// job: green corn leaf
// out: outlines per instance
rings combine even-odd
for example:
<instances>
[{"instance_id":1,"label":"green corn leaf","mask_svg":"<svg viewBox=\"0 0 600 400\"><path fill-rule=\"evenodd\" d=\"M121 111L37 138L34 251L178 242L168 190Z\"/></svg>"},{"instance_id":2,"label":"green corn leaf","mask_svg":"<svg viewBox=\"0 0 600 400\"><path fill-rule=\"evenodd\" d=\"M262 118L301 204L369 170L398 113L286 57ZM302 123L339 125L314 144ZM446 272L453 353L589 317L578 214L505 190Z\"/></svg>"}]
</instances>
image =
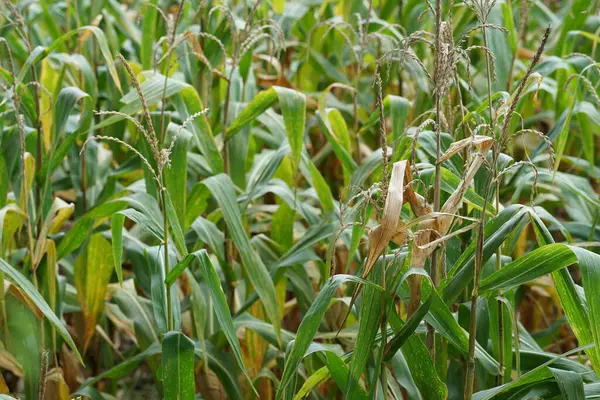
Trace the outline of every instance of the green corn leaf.
<instances>
[{"instance_id":1,"label":"green corn leaf","mask_svg":"<svg viewBox=\"0 0 600 400\"><path fill-rule=\"evenodd\" d=\"M152 234L156 238L163 241L163 228L161 224L162 219L157 220L151 217L151 216L132 208L129 208L118 212L122 215L132 220L138 225L145 231Z\"/></svg>"},{"instance_id":2,"label":"green corn leaf","mask_svg":"<svg viewBox=\"0 0 600 400\"><path fill-rule=\"evenodd\" d=\"M357 382L349 386L349 380L353 379L347 366L341 357L332 352L326 352L326 362L327 368L338 386L342 390L346 387L351 386L356 388L354 392L347 398L354 400L366 400L368 397L358 382Z\"/></svg>"},{"instance_id":3,"label":"green corn leaf","mask_svg":"<svg viewBox=\"0 0 600 400\"><path fill-rule=\"evenodd\" d=\"M140 81L140 86L149 108L162 100L163 94L163 90L165 86L165 76L151 71L144 71L140 74L142 79L138 78ZM131 116L142 109L142 104L135 89L131 87L130 91L121 97L120 102L124 104L118 111ZM166 98L170 98L174 95L189 87L187 83L171 78L166 78L167 88L165 95ZM108 127L117 122L121 121L125 118L117 114L112 116L105 118L94 127L97 129Z\"/></svg>"},{"instance_id":4,"label":"green corn leaf","mask_svg":"<svg viewBox=\"0 0 600 400\"><path fill-rule=\"evenodd\" d=\"M510 72L512 65L513 54L511 50L510 39L505 33L494 29L487 29L488 45L495 58L496 77L495 82L492 82L495 91L503 90L507 88L508 79L511 79ZM501 4L496 4L489 14L489 22L501 26L505 25Z\"/></svg>"},{"instance_id":5,"label":"green corn leaf","mask_svg":"<svg viewBox=\"0 0 600 400\"><path fill-rule=\"evenodd\" d=\"M307 156L305 162L306 160L310 174L311 180L317 194L322 205L324 214L330 213L334 211L334 205L333 196L330 188L325 180L317 168Z\"/></svg>"},{"instance_id":6,"label":"green corn leaf","mask_svg":"<svg viewBox=\"0 0 600 400\"><path fill-rule=\"evenodd\" d=\"M113 57L104 32L99 28L95 26L83 26L64 34L55 40L51 45L46 48L36 48L27 59L17 79L22 82L31 65L35 65L53 51L60 49L63 44L72 37L82 32L89 31L94 35L102 56L104 59L108 70L115 84L119 91L122 91L119 76L116 70Z\"/></svg>"},{"instance_id":7,"label":"green corn leaf","mask_svg":"<svg viewBox=\"0 0 600 400\"><path fill-rule=\"evenodd\" d=\"M52 141L49 155L44 161L41 167L40 174L44 182L43 191L43 198L46 198L50 189L51 173L57 168L74 144L75 140L88 133L92 120L92 103L90 95L75 87L68 87L61 90L55 103L52 130ZM76 130L65 137L65 129L67 122L76 103L81 102L81 113Z\"/></svg>"},{"instance_id":8,"label":"green corn leaf","mask_svg":"<svg viewBox=\"0 0 600 400\"><path fill-rule=\"evenodd\" d=\"M571 371L566 371L559 369L549 368L559 386L563 400L582 400L586 399L582 377L578 373Z\"/></svg>"},{"instance_id":9,"label":"green corn leaf","mask_svg":"<svg viewBox=\"0 0 600 400\"><path fill-rule=\"evenodd\" d=\"M351 92L355 91L353 87L342 84L334 83L326 88L319 97L319 116L321 121L325 128L323 131L332 147L334 152L341 162L347 175L350 177L356 168L356 162L352 159L351 150L351 141L347 127L342 115L339 110L326 108L327 98L333 88L344 89Z\"/></svg>"},{"instance_id":10,"label":"green corn leaf","mask_svg":"<svg viewBox=\"0 0 600 400\"><path fill-rule=\"evenodd\" d=\"M563 354L557 355L549 360L516 379L506 384L490 389L478 392L473 395L473 400L488 400L495 399L510 398L510 395L517 393L524 388L533 384L547 380L552 379L553 375L548 367L557 361L569 356L590 348L594 346L593 343L573 349Z\"/></svg>"},{"instance_id":11,"label":"green corn leaf","mask_svg":"<svg viewBox=\"0 0 600 400\"><path fill-rule=\"evenodd\" d=\"M577 262L577 259L569 247L561 244L548 244L537 249L514 261L480 282L479 288L481 292L490 291L501 289L505 290L514 287L573 264Z\"/></svg>"},{"instance_id":12,"label":"green corn leaf","mask_svg":"<svg viewBox=\"0 0 600 400\"><path fill-rule=\"evenodd\" d=\"M327 310L336 289L343 282L348 281L360 283L377 288L381 291L380 287L370 282L354 276L339 274L330 278L321 289L319 293L304 316L298 330L296 338L291 349L286 358L284 370L278 391L278 396L282 394L291 383L303 356L310 345L322 321L324 315Z\"/></svg>"},{"instance_id":13,"label":"green corn leaf","mask_svg":"<svg viewBox=\"0 0 600 400\"><path fill-rule=\"evenodd\" d=\"M230 139L245 126L267 110L278 100L281 108L286 132L292 155L292 163L294 171L298 168L302 151L306 114L306 100L304 94L288 88L275 86L268 90L261 92L239 113L237 117L229 126L226 133L226 139Z\"/></svg>"},{"instance_id":14,"label":"green corn leaf","mask_svg":"<svg viewBox=\"0 0 600 400\"><path fill-rule=\"evenodd\" d=\"M209 309L206 303L201 287L192 273L188 269L186 273L191 289L191 294L190 299L193 319L194 329L199 345L201 348L204 362L208 363L206 344L206 328L208 320L208 311Z\"/></svg>"},{"instance_id":15,"label":"green corn leaf","mask_svg":"<svg viewBox=\"0 0 600 400\"><path fill-rule=\"evenodd\" d=\"M292 159L292 168L294 172L298 169L302 152L305 126L306 112L306 100L304 94L291 89L275 86L274 89L277 94L279 101L289 144L291 149Z\"/></svg>"},{"instance_id":16,"label":"green corn leaf","mask_svg":"<svg viewBox=\"0 0 600 400\"><path fill-rule=\"evenodd\" d=\"M437 373L432 361L429 353L422 339L414 335L410 335L402 347L401 351L408 366L410 374L421 394L425 398L429 398L433 400L442 400L447 398L448 390L446 386ZM401 330L404 325L396 313L392 313L390 317L390 323L395 330Z\"/></svg>"},{"instance_id":17,"label":"green corn leaf","mask_svg":"<svg viewBox=\"0 0 600 400\"><path fill-rule=\"evenodd\" d=\"M554 170L557 171L560 165L571 129L571 121L575 104L574 99L570 107L566 110L564 112L566 115L564 119L561 118L562 124L559 135L555 141L554 145L555 157Z\"/></svg>"},{"instance_id":18,"label":"green corn leaf","mask_svg":"<svg viewBox=\"0 0 600 400\"><path fill-rule=\"evenodd\" d=\"M229 139L241 130L246 125L257 118L261 114L271 107L278 100L278 93L272 88L265 91L260 92L238 115L236 119L228 126L225 138Z\"/></svg>"},{"instance_id":19,"label":"green corn leaf","mask_svg":"<svg viewBox=\"0 0 600 400\"><path fill-rule=\"evenodd\" d=\"M183 226L185 222L186 206L186 189L188 174L188 147L192 134L185 130L181 130L176 138L174 146L171 152L171 161L169 166L163 170L165 183L167 189L175 210L179 224ZM176 134L177 136L178 127L172 123L167 128L167 143L171 143Z\"/></svg>"},{"instance_id":20,"label":"green corn leaf","mask_svg":"<svg viewBox=\"0 0 600 400\"><path fill-rule=\"evenodd\" d=\"M152 59L154 51L154 42L156 34L158 18L158 11L154 8L150 6L146 6L144 9L144 17L142 21L142 32L140 48L140 57L142 65L145 70L152 68ZM157 5L158 0L150 0L147 2L153 5Z\"/></svg>"},{"instance_id":21,"label":"green corn leaf","mask_svg":"<svg viewBox=\"0 0 600 400\"><path fill-rule=\"evenodd\" d=\"M143 351L133 356L128 358L122 362L105 371L86 381L82 386L85 387L93 385L103 379L118 379L124 376L135 368L140 363L150 357L161 353L161 344L155 343L147 348Z\"/></svg>"},{"instance_id":22,"label":"green corn leaf","mask_svg":"<svg viewBox=\"0 0 600 400\"><path fill-rule=\"evenodd\" d=\"M7 195L9 190L9 180L8 171L6 163L5 156L0 153L0 209L4 207L6 204ZM1 234L0 237L1 240Z\"/></svg>"},{"instance_id":23,"label":"green corn leaf","mask_svg":"<svg viewBox=\"0 0 600 400\"><path fill-rule=\"evenodd\" d=\"M307 378L305 382L293 398L295 400L300 400L307 397L311 391L320 383L331 376L340 390L344 390L348 383L349 376L349 370L345 360L349 358L348 354L341 356L319 344L313 342L303 357L306 357L311 354L319 354L321 359L325 363L325 367L319 369ZM348 399L364 400L369 397L357 382L356 389Z\"/></svg>"},{"instance_id":24,"label":"green corn leaf","mask_svg":"<svg viewBox=\"0 0 600 400\"><path fill-rule=\"evenodd\" d=\"M351 398L353 393L359 390L359 380L364 370L369 358L373 356L375 338L380 326L382 305L385 292L379 289L375 286L375 282L381 282L383 278L383 270L384 266L383 262L377 262L374 266L368 277L369 281L373 283L373 285L366 286L363 291L358 324L358 332L349 371L349 378L346 386L344 390L345 398Z\"/></svg>"},{"instance_id":25,"label":"green corn leaf","mask_svg":"<svg viewBox=\"0 0 600 400\"><path fill-rule=\"evenodd\" d=\"M406 321L400 330L396 332L390 341L389 341L385 351L385 360L389 361L415 331L427 313L431 305L433 298L430 296Z\"/></svg>"},{"instance_id":26,"label":"green corn leaf","mask_svg":"<svg viewBox=\"0 0 600 400\"><path fill-rule=\"evenodd\" d=\"M402 137L405 131L410 104L406 98L400 96L388 95L383 99L384 113L385 117L391 117L392 123L392 131L394 139L397 140ZM372 127L378 123L379 117L379 112L377 111L372 112L367 122L360 129L359 134L362 135L367 129Z\"/></svg>"},{"instance_id":27,"label":"green corn leaf","mask_svg":"<svg viewBox=\"0 0 600 400\"><path fill-rule=\"evenodd\" d=\"M194 142L206 160L212 171L215 174L223 172L223 160L220 152L217 147L207 116L204 114L198 116L191 122L186 127L193 135ZM178 92L173 98L176 110L179 114L181 119L184 120L190 116L202 111L204 107L200 98L194 87L187 85Z\"/></svg>"},{"instance_id":28,"label":"green corn leaf","mask_svg":"<svg viewBox=\"0 0 600 400\"><path fill-rule=\"evenodd\" d=\"M325 129L323 131L332 147L333 151L340 160L346 173L350 175L353 173L356 168L356 162L352 159L350 138L347 127L339 110L333 109L325 109L322 117L320 112L319 114L320 120Z\"/></svg>"},{"instance_id":29,"label":"green corn leaf","mask_svg":"<svg viewBox=\"0 0 600 400\"><path fill-rule=\"evenodd\" d=\"M589 325L591 332L591 338L594 344L600 343L600 297L598 293L598 288L600 284L600 256L586 249L573 246L568 247L575 256L579 265L582 275L582 280L588 312L588 317L586 320ZM600 347L596 346L592 349L596 356L591 357L592 364L597 374L600 370Z\"/></svg>"},{"instance_id":30,"label":"green corn leaf","mask_svg":"<svg viewBox=\"0 0 600 400\"><path fill-rule=\"evenodd\" d=\"M54 313L51 308L29 280L4 260L0 258L0 270L6 274L33 302L50 322L60 335L73 351L79 361L82 365L84 364L76 345L70 335L65 326Z\"/></svg>"},{"instance_id":31,"label":"green corn leaf","mask_svg":"<svg viewBox=\"0 0 600 400\"><path fill-rule=\"evenodd\" d=\"M484 246L484 264L494 254L496 250L517 226L521 220L527 216L529 208L519 205L512 205L504 209L494 218L485 224L484 233L485 237ZM474 240L462 254L448 273L447 277L439 285L438 290L445 302L449 302L456 298L472 279L473 273L473 264L475 257L475 252L476 244Z\"/></svg>"},{"instance_id":32,"label":"green corn leaf","mask_svg":"<svg viewBox=\"0 0 600 400\"><path fill-rule=\"evenodd\" d=\"M281 326L276 298L274 285L268 270L253 248L247 236L241 223L241 217L239 208L236 199L233 185L230 178L224 174L220 174L204 180L203 184L207 186L215 199L222 209L223 217L231 235L232 240L238 250L249 279L259 296L267 312L268 317L275 329L277 336L280 337Z\"/></svg>"},{"instance_id":33,"label":"green corn leaf","mask_svg":"<svg viewBox=\"0 0 600 400\"><path fill-rule=\"evenodd\" d=\"M183 230L179 222L177 212L173 203L171 199L171 195L166 190L164 193L164 197L166 201L166 211L171 233L172 233L174 242L177 248L181 255L185 257L188 253L185 244L185 240Z\"/></svg>"},{"instance_id":34,"label":"green corn leaf","mask_svg":"<svg viewBox=\"0 0 600 400\"><path fill-rule=\"evenodd\" d=\"M563 268L553 273L552 275L559 297L562 306L573 330L580 343L591 343L593 339L589 323L587 307L585 304L586 300L580 293L569 272ZM540 245L554 243L552 236L537 214L532 214L533 226L535 230L538 241ZM589 354L593 361L593 365L597 365L596 352L592 349Z\"/></svg>"},{"instance_id":35,"label":"green corn leaf","mask_svg":"<svg viewBox=\"0 0 600 400\"><path fill-rule=\"evenodd\" d=\"M171 269L165 280L165 284L171 286L191 263L195 259L199 260L200 270L205 281L209 287L215 313L227 339L231 346L235 357L238 363L251 385L252 381L245 367L240 346L226 300L216 271L205 250L202 249L187 256L180 262ZM194 276L188 273L188 278L195 282ZM198 296L199 292L195 292L194 297ZM197 312L200 309L196 308Z\"/></svg>"},{"instance_id":36,"label":"green corn leaf","mask_svg":"<svg viewBox=\"0 0 600 400\"><path fill-rule=\"evenodd\" d=\"M210 294L213 301L214 311L227 339L231 346L235 357L238 363L254 392L258 397L258 393L252 384L252 381L244 364L242 353L233 323L231 315L228 308L226 298L216 271L205 250L201 250L193 254L198 259L200 266L200 270L205 281L210 289Z\"/></svg>"},{"instance_id":37,"label":"green corn leaf","mask_svg":"<svg viewBox=\"0 0 600 400\"><path fill-rule=\"evenodd\" d=\"M161 344L162 350L162 368L164 391L164 399L169 400L193 400L195 396L194 361L195 349L194 342L181 332L170 331L166 334Z\"/></svg>"},{"instance_id":38,"label":"green corn leaf","mask_svg":"<svg viewBox=\"0 0 600 400\"><path fill-rule=\"evenodd\" d=\"M115 214L111 219L111 228L112 250L115 269L120 284L122 285L123 281L122 263L123 249L122 237L124 228L123 225L125 220L125 216L121 214Z\"/></svg>"}]
</instances>

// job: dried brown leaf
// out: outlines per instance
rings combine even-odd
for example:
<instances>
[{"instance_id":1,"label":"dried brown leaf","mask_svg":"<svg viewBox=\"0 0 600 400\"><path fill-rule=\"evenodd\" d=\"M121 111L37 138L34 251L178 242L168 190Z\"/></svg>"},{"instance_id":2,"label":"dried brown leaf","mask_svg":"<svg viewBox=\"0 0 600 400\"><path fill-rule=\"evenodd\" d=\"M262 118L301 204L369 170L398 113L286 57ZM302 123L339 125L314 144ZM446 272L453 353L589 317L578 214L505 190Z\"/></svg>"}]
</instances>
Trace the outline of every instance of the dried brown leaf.
<instances>
[{"instance_id":1,"label":"dried brown leaf","mask_svg":"<svg viewBox=\"0 0 600 400\"><path fill-rule=\"evenodd\" d=\"M454 155L461 151L465 148L470 145L475 146L483 145L488 143L491 145L493 140L491 137L480 135L474 135L466 138L452 143L449 147L447 151L442 155L440 159L440 163L444 162L451 158Z\"/></svg>"}]
</instances>

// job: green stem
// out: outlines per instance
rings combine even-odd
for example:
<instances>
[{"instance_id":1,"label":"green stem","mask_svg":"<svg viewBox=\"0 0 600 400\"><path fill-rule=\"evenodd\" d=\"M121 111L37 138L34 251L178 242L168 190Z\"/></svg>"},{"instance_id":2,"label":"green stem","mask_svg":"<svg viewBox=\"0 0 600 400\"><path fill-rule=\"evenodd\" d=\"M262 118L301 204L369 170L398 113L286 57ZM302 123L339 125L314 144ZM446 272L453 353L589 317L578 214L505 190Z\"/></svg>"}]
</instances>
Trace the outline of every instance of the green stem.
<instances>
[{"instance_id":1,"label":"green stem","mask_svg":"<svg viewBox=\"0 0 600 400\"><path fill-rule=\"evenodd\" d=\"M159 142L161 146L163 145L164 135L164 116L166 105L166 93L168 81L168 73L171 66L173 53L176 49L171 49L175 42L177 27L177 25L180 19L185 1L186 0L182 0L179 6L175 19L172 32L167 51L169 51L169 55L167 59L167 67L166 69L162 95L162 102L160 122Z\"/></svg>"},{"instance_id":2,"label":"green stem","mask_svg":"<svg viewBox=\"0 0 600 400\"><path fill-rule=\"evenodd\" d=\"M375 358L378 362L378 368L375 367L369 390L370 398L377 398L378 385L377 384L378 379L380 379L383 393L383 399L387 399L386 370L386 364L384 360L386 352L385 350L387 346L387 304L385 300L386 292L386 262L385 251L384 251L382 263L382 278L381 285L383 289L381 293L382 297L380 315L380 321L381 341L378 353Z\"/></svg>"},{"instance_id":3,"label":"green stem","mask_svg":"<svg viewBox=\"0 0 600 400\"><path fill-rule=\"evenodd\" d=\"M476 310L478 295L478 287L483 261L484 235L485 218L489 197L489 193L492 181L490 180L486 187L484 195L484 202L479 223L477 239L477 243L474 266L474 274L473 289L471 299L471 310L469 336L469 358L467 362L467 368L464 389L464 400L471 400L474 388L475 366L475 355L476 333L477 317Z\"/></svg>"},{"instance_id":4,"label":"green stem","mask_svg":"<svg viewBox=\"0 0 600 400\"><path fill-rule=\"evenodd\" d=\"M358 108L358 102L359 88L361 69L361 61L362 57L359 57L357 61L356 72L355 85L355 91L353 101L353 121L354 143L353 150L354 154L354 158L357 163L360 163L360 142L359 131Z\"/></svg>"},{"instance_id":5,"label":"green stem","mask_svg":"<svg viewBox=\"0 0 600 400\"><path fill-rule=\"evenodd\" d=\"M379 361L380 359L379 365L380 363L381 374L382 396L384 400L388 400L387 385L387 371L386 364L384 361L385 354L384 350L387 346L387 311L386 302L382 301L381 329L381 340L380 349L381 351ZM383 258L382 283L383 290L382 292L382 296L385 296L386 292L386 277L385 252Z\"/></svg>"},{"instance_id":6,"label":"green stem","mask_svg":"<svg viewBox=\"0 0 600 400\"><path fill-rule=\"evenodd\" d=\"M169 260L169 253L168 249L169 243L168 237L169 235L168 231L169 227L168 222L166 196L166 188L162 187L162 205L163 223L164 245L164 272L166 277L170 271ZM171 291L169 285L166 285L167 318L168 330L170 331L174 329L174 325L173 316L172 306Z\"/></svg>"},{"instance_id":7,"label":"green stem","mask_svg":"<svg viewBox=\"0 0 600 400\"><path fill-rule=\"evenodd\" d=\"M85 152L84 150L81 156L81 180L82 202L82 214L85 214L87 210L87 180L86 176L87 172L86 157Z\"/></svg>"},{"instance_id":8,"label":"green stem","mask_svg":"<svg viewBox=\"0 0 600 400\"><path fill-rule=\"evenodd\" d=\"M6 344L9 335L7 315L6 311L5 294L4 284L0 284L0 316L4 332L4 340ZM4 272L0 271L0 282L4 283Z\"/></svg>"},{"instance_id":9,"label":"green stem","mask_svg":"<svg viewBox=\"0 0 600 400\"><path fill-rule=\"evenodd\" d=\"M39 104L40 100L40 95L39 86L37 78L37 73L33 64L31 70L32 78L35 83L34 86L34 100L37 118L35 122L37 135L36 142L36 158L35 173L36 179L40 178L40 173L42 161L42 153L44 150L42 138L43 139L42 124L40 117L40 108ZM36 196L36 204L40 211L39 215L37 216L38 224L38 232L41 231L43 220L42 216L43 210L41 195L41 186L37 183L35 192Z\"/></svg>"},{"instance_id":10,"label":"green stem","mask_svg":"<svg viewBox=\"0 0 600 400\"><path fill-rule=\"evenodd\" d=\"M225 134L228 124L228 116L231 93L231 83L236 63L234 59L228 79L223 112L223 135L225 138ZM230 266L233 271L234 254L233 256L233 244L227 226L224 226L225 254L225 260ZM236 281L231 280L227 288L227 302L232 313L234 313L234 307L235 289ZM230 163L228 147L228 141L224 138L223 150L224 172L228 176L230 173Z\"/></svg>"},{"instance_id":11,"label":"green stem","mask_svg":"<svg viewBox=\"0 0 600 400\"><path fill-rule=\"evenodd\" d=\"M436 102L436 152L435 175L433 207L435 212L439 212L440 208L441 166L440 160L441 156L441 147L442 99L439 93L441 82L435 82L436 90L435 98ZM436 41L436 69L439 68L439 63L441 43L442 2L442 0L438 0L436 4L436 16L435 31ZM433 284L436 288L439 283L439 249L437 246L432 254L430 274ZM435 329L428 323L426 324L427 330L426 341L427 347L431 353L432 359L435 363ZM436 73L436 80L441 77Z\"/></svg>"},{"instance_id":12,"label":"green stem","mask_svg":"<svg viewBox=\"0 0 600 400\"><path fill-rule=\"evenodd\" d=\"M40 117L40 85L38 81L36 67L35 69L35 64L31 64L30 70L33 84L33 92L36 115L36 121L34 121L37 136L36 139L36 154L35 175L36 179L40 179L39 174L41 169L42 159L42 153L44 149L42 138L43 138L42 123ZM39 215L36 216L38 224L38 232L41 231L43 220L42 216L43 212L43 208L41 198L41 188L39 184L36 184L35 197L36 205L39 209ZM33 49L30 38L29 28L24 29L27 49L30 53Z\"/></svg>"},{"instance_id":13,"label":"green stem","mask_svg":"<svg viewBox=\"0 0 600 400\"><path fill-rule=\"evenodd\" d=\"M505 360L504 359L504 328L502 306L501 302L497 301L498 315L498 334L499 346L498 350L499 370L499 374L497 377L497 384L500 385L504 383ZM492 100L492 90L491 86L492 82L490 56L486 50L485 55L487 82L488 107L490 123L490 130L493 136L495 136ZM496 210L499 210L500 205L499 194L499 186L497 161L500 149L499 144L495 139L493 146L493 157L494 161L492 166L493 178L495 185L494 197ZM496 270L500 270L502 266L501 263L501 246L498 246L496 253ZM487 31L485 27L483 29L483 36L484 46L488 49ZM502 296L502 291L498 289L498 295Z\"/></svg>"},{"instance_id":14,"label":"green stem","mask_svg":"<svg viewBox=\"0 0 600 400\"><path fill-rule=\"evenodd\" d=\"M398 68L398 95L402 97L403 95L403 83L402 72L401 67L402 69L402 63L399 63ZM404 0L399 0L398 3L398 15L397 17L400 24L402 24L403 14L403 6Z\"/></svg>"}]
</instances>

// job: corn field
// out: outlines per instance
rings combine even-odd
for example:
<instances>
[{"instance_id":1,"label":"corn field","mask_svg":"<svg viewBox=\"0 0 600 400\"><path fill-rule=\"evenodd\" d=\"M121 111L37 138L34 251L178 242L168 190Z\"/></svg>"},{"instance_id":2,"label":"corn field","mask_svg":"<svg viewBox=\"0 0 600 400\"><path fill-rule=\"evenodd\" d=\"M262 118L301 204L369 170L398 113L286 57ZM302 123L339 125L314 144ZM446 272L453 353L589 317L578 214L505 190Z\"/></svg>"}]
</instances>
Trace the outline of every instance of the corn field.
<instances>
[{"instance_id":1,"label":"corn field","mask_svg":"<svg viewBox=\"0 0 600 400\"><path fill-rule=\"evenodd\" d=\"M592 0L75 0L0 0L0 399L145 399L187 400L306 399L399 400L600 399L600 185L600 95L600 5Z\"/></svg>"}]
</instances>

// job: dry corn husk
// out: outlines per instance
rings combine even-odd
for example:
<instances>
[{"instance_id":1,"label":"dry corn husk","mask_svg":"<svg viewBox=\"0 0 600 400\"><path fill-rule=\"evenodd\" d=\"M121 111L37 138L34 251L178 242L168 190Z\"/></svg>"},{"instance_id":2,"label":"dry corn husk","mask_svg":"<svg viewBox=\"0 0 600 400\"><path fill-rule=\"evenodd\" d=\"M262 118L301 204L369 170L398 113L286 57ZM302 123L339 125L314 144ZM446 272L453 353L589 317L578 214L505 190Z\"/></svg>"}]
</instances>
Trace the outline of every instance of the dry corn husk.
<instances>
[{"instance_id":1,"label":"dry corn husk","mask_svg":"<svg viewBox=\"0 0 600 400\"><path fill-rule=\"evenodd\" d=\"M464 196L476 173L483 164L485 155L492 144L492 138L484 136L475 136L454 143L440 159L446 160L466 147L471 145L480 146L479 154L473 158L461 183L443 205L440 212L420 223L415 238L413 252L413 268L423 268L427 259L440 243L473 226L462 229L449 235L447 234L454 220L455 215L462 203ZM409 277L410 293L410 300L407 309L408 315L412 315L420 305L421 295L421 276L413 275ZM417 212L422 212L425 207L418 205L412 209L418 217Z\"/></svg>"},{"instance_id":2,"label":"dry corn husk","mask_svg":"<svg viewBox=\"0 0 600 400\"><path fill-rule=\"evenodd\" d=\"M485 159L485 155L491 146L493 141L491 137L477 135L453 143L440 159L442 163L468 146L479 147L479 151L469 164L466 174L460 184L444 204L439 212L433 212L425 198L417 193L412 186L413 181L408 161L404 160L394 163L383 213L381 223L369 232L369 248L362 278L367 278L375 263L388 244L392 242L400 246L404 245L410 234L409 228L417 224L417 231L412 235L414 242L412 261L412 268L424 268L427 259L439 244L467 230L472 228L472 224L449 234L448 233L465 195L476 173L483 164ZM413 275L409 277L410 299L407 309L409 316L419 307L421 296L421 275ZM404 202L408 202L412 211L417 218L412 224L406 224L399 220L402 206ZM356 285L350 304L350 310L362 286Z\"/></svg>"},{"instance_id":3,"label":"dry corn husk","mask_svg":"<svg viewBox=\"0 0 600 400\"><path fill-rule=\"evenodd\" d=\"M391 178L389 183L387 195L381 222L378 226L371 230L369 234L369 250L362 277L366 278L372 269L379 256L392 239L397 243L402 239L402 235L407 232L403 224L399 224L399 220L402 206L404 201L404 181L409 164L407 160L393 163ZM340 326L340 330L344 324L361 289L360 283L355 289L349 306L349 310Z\"/></svg>"}]
</instances>

